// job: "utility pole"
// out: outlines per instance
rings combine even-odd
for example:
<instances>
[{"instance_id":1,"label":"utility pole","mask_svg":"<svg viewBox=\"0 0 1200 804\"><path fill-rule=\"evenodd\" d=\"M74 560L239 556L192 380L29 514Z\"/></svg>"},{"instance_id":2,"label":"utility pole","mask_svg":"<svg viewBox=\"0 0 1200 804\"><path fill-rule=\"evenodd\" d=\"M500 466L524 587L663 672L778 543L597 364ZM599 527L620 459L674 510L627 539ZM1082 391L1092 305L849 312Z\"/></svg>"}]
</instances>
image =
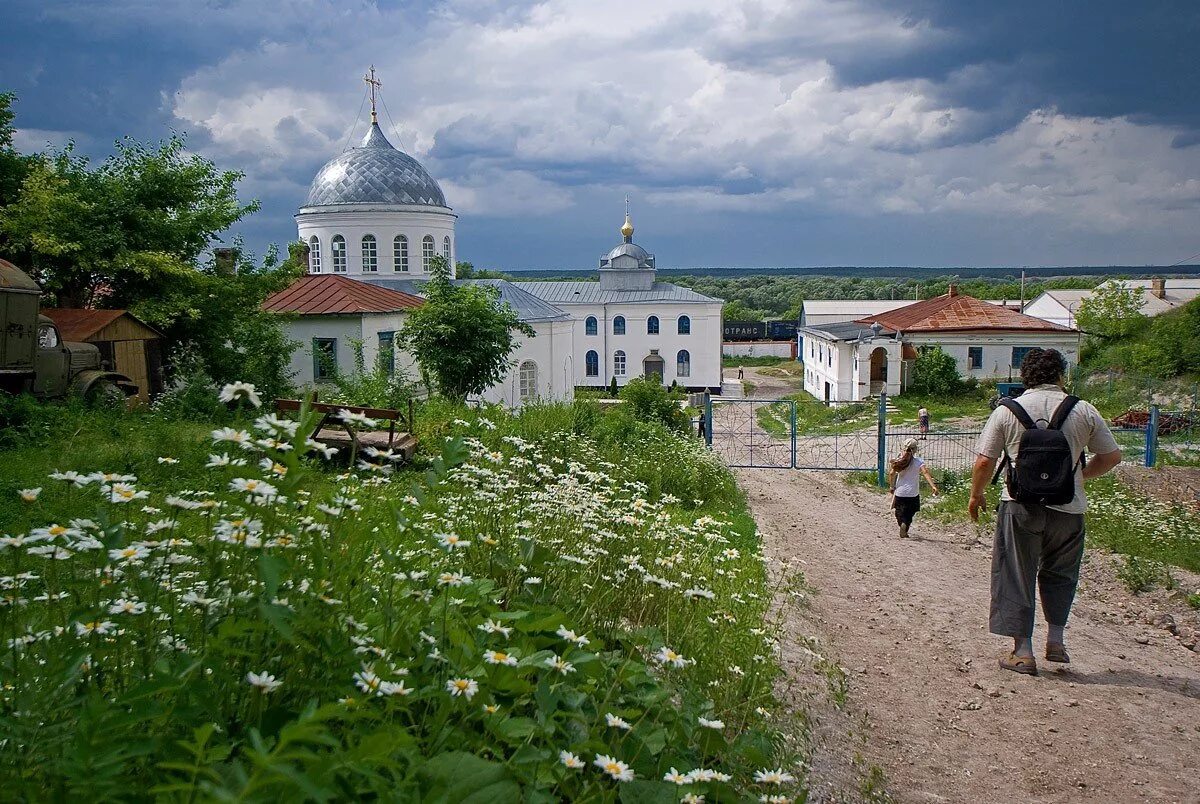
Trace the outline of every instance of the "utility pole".
<instances>
[{"instance_id":1,"label":"utility pole","mask_svg":"<svg viewBox=\"0 0 1200 804\"><path fill-rule=\"evenodd\" d=\"M1023 313L1025 297L1025 292L1026 272L1023 268L1021 273L1020 294L1020 311Z\"/></svg>"}]
</instances>

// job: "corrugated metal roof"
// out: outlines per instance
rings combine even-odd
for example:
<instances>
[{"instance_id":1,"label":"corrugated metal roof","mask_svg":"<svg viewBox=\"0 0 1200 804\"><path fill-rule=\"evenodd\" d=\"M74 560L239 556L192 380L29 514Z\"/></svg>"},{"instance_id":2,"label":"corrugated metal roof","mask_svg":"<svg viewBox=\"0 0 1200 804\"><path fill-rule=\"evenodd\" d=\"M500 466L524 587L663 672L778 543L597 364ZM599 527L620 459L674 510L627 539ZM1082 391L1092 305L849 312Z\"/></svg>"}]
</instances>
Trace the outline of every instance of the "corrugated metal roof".
<instances>
[{"instance_id":1,"label":"corrugated metal roof","mask_svg":"<svg viewBox=\"0 0 1200 804\"><path fill-rule=\"evenodd\" d=\"M373 313L394 312L418 307L424 302L417 296L337 275L310 274L301 277L283 290L270 295L263 303L263 308L268 311L297 313L303 315Z\"/></svg>"},{"instance_id":2,"label":"corrugated metal roof","mask_svg":"<svg viewBox=\"0 0 1200 804\"><path fill-rule=\"evenodd\" d=\"M1046 331L1071 332L1071 329L968 296L955 293L951 293L919 302L891 311L858 319L858 323L869 324L876 321L888 328L908 333L923 332L979 330L1008 331Z\"/></svg>"},{"instance_id":3,"label":"corrugated metal roof","mask_svg":"<svg viewBox=\"0 0 1200 804\"><path fill-rule=\"evenodd\" d=\"M849 322L836 322L807 326L799 328L800 335L809 334L831 341L850 341L869 336L873 334L869 324L851 321ZM880 330L879 336L892 337L896 332L885 327Z\"/></svg>"},{"instance_id":4,"label":"corrugated metal roof","mask_svg":"<svg viewBox=\"0 0 1200 804\"><path fill-rule=\"evenodd\" d=\"M127 316L157 336L162 336L159 332L125 310L61 308L43 308L40 313L51 319L57 327L64 341L83 342L123 316Z\"/></svg>"},{"instance_id":5,"label":"corrugated metal roof","mask_svg":"<svg viewBox=\"0 0 1200 804\"><path fill-rule=\"evenodd\" d=\"M658 302L721 303L721 299L706 296L689 289L668 283L656 282L650 290L601 290L600 282L582 281L523 281L516 284L539 298L552 304L653 303Z\"/></svg>"},{"instance_id":6,"label":"corrugated metal roof","mask_svg":"<svg viewBox=\"0 0 1200 804\"><path fill-rule=\"evenodd\" d=\"M462 285L478 284L494 287L499 290L501 301L508 304L517 313L521 320L527 323L555 320L563 320L570 317L566 312L540 299L508 280L496 279L479 279L477 280L455 280L455 284ZM381 277L364 277L362 281L378 286L420 296L420 288L425 282L413 279L399 279L383 276Z\"/></svg>"},{"instance_id":7,"label":"corrugated metal roof","mask_svg":"<svg viewBox=\"0 0 1200 804\"><path fill-rule=\"evenodd\" d=\"M803 300L801 309L805 314L822 315L838 314L844 312L851 314L851 321L854 317L885 312L891 310L911 304L913 300Z\"/></svg>"}]
</instances>

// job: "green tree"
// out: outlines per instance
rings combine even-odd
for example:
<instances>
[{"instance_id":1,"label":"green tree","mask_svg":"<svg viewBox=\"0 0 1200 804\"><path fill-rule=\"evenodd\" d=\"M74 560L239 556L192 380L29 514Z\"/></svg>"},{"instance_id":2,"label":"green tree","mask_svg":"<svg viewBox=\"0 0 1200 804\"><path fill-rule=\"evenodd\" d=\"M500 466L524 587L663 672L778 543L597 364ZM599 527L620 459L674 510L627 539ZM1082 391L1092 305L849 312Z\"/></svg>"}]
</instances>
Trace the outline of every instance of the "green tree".
<instances>
[{"instance_id":1,"label":"green tree","mask_svg":"<svg viewBox=\"0 0 1200 804\"><path fill-rule=\"evenodd\" d=\"M520 319L513 309L500 301L498 289L484 285L456 285L451 281L448 263L440 256L431 261L431 278L421 290L426 300L422 306L410 312L396 339L415 356L426 385L435 388L441 395L454 400L462 400L500 382L510 370L509 356L517 346L517 335L534 336L534 330Z\"/></svg>"},{"instance_id":2,"label":"green tree","mask_svg":"<svg viewBox=\"0 0 1200 804\"><path fill-rule=\"evenodd\" d=\"M628 382L620 391L619 397L623 402L621 413L641 421L661 423L678 432L686 432L690 430L691 420L683 404L683 394L666 389L660 382L641 377L636 377Z\"/></svg>"},{"instance_id":3,"label":"green tree","mask_svg":"<svg viewBox=\"0 0 1200 804\"><path fill-rule=\"evenodd\" d=\"M61 306L90 306L129 307L142 300L156 298L190 276L200 255L213 244L218 234L258 208L258 202L240 203L235 189L242 173L218 170L210 161L185 152L183 139L174 137L152 149L127 138L117 145L117 152L95 168L70 145L46 158L33 161L22 179L17 199L0 210L0 233L5 239L3 245L46 290L56 296Z\"/></svg>"},{"instance_id":4,"label":"green tree","mask_svg":"<svg viewBox=\"0 0 1200 804\"><path fill-rule=\"evenodd\" d=\"M1122 282L1113 282L1096 288L1090 296L1082 301L1075 312L1075 321L1078 328L1089 335L1107 339L1126 337L1141 329L1147 319L1140 311L1145 302L1144 295L1140 288L1129 286Z\"/></svg>"},{"instance_id":5,"label":"green tree","mask_svg":"<svg viewBox=\"0 0 1200 804\"><path fill-rule=\"evenodd\" d=\"M919 394L936 395L954 394L962 391L963 383L954 358L938 346L922 347L914 364L913 379L909 390Z\"/></svg>"},{"instance_id":6,"label":"green tree","mask_svg":"<svg viewBox=\"0 0 1200 804\"><path fill-rule=\"evenodd\" d=\"M765 318L762 310L753 309L748 306L740 299L736 299L723 305L722 314L724 319L728 321L761 321Z\"/></svg>"}]
</instances>

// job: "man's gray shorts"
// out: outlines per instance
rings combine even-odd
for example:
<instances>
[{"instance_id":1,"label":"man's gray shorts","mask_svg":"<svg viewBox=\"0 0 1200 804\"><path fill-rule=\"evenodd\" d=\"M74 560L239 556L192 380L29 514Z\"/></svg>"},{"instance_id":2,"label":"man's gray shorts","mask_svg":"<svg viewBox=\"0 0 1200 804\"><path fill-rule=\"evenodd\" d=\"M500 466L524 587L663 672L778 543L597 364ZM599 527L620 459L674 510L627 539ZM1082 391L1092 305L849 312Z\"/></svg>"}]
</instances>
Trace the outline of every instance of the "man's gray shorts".
<instances>
[{"instance_id":1,"label":"man's gray shorts","mask_svg":"<svg viewBox=\"0 0 1200 804\"><path fill-rule=\"evenodd\" d=\"M1066 625L1077 586L1084 545L1084 515L1059 512L1039 505L1002 501L997 513L997 523L992 562L990 631L995 634L1022 638L1032 636L1035 613L1035 585L1040 594L1044 617L1049 624Z\"/></svg>"}]
</instances>

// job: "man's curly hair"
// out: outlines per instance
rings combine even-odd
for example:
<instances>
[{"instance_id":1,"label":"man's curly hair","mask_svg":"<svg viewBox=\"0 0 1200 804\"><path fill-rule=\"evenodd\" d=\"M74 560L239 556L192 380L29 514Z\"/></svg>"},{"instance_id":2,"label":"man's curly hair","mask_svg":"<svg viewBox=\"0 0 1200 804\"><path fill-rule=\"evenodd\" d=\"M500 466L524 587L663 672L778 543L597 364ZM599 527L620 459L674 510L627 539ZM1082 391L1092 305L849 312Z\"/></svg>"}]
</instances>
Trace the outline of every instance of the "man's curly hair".
<instances>
[{"instance_id":1,"label":"man's curly hair","mask_svg":"<svg viewBox=\"0 0 1200 804\"><path fill-rule=\"evenodd\" d=\"M1020 367L1020 373L1023 384L1027 388L1032 388L1039 385L1060 383L1064 376L1066 369L1065 361L1061 353L1055 349L1032 348L1025 356Z\"/></svg>"}]
</instances>

